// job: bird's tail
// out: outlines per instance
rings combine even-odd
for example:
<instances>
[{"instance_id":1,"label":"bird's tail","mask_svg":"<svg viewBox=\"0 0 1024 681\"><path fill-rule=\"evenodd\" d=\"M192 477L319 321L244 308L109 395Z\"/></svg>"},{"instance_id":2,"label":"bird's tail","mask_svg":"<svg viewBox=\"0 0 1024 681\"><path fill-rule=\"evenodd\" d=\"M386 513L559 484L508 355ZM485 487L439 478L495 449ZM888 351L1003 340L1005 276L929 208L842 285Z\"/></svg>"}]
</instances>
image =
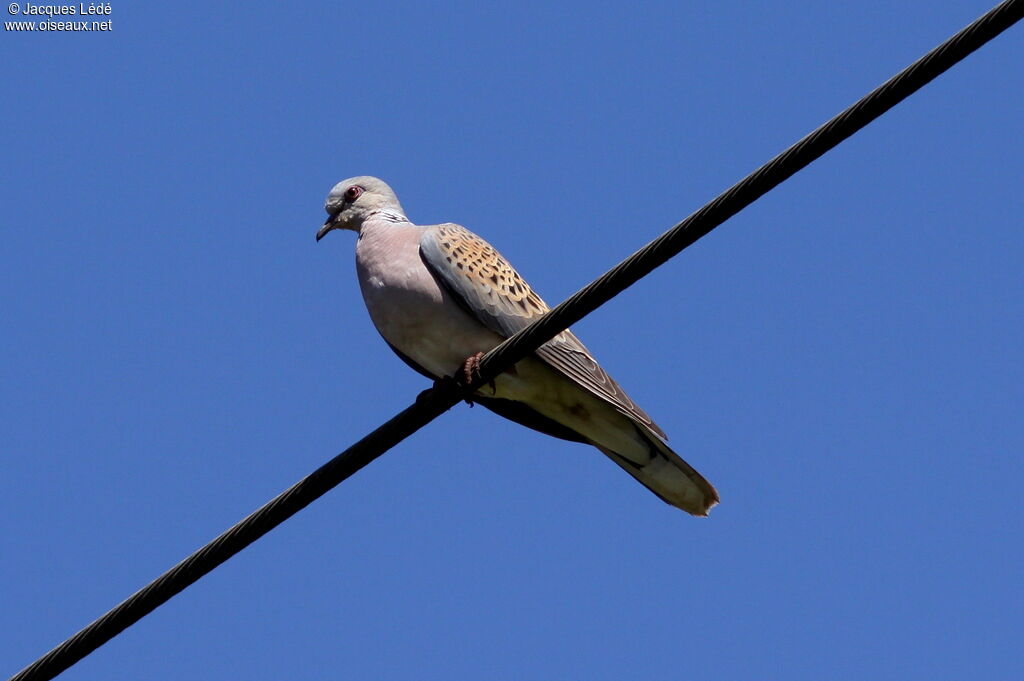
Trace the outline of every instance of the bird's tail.
<instances>
[{"instance_id":1,"label":"bird's tail","mask_svg":"<svg viewBox=\"0 0 1024 681\"><path fill-rule=\"evenodd\" d=\"M618 464L632 476L664 501L695 516L707 516L708 512L719 500L718 492L704 477L688 464L659 437L638 426L637 431L648 447L646 463L641 464L632 458L595 444L597 448Z\"/></svg>"}]
</instances>

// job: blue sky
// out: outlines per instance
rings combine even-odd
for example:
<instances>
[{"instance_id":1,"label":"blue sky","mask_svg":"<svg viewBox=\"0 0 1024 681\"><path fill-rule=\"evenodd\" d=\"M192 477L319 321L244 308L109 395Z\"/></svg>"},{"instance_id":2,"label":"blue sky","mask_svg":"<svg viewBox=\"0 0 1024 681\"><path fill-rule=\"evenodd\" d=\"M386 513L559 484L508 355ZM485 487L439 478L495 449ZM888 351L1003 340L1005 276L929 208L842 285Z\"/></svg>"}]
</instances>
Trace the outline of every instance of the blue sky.
<instances>
[{"instance_id":1,"label":"blue sky","mask_svg":"<svg viewBox=\"0 0 1024 681\"><path fill-rule=\"evenodd\" d=\"M10 675L409 403L426 382L394 358L368 321L355 281L351 233L313 242L327 190L342 177L374 173L391 183L416 222L458 221L492 241L551 304L567 296L984 11L988 1L841 3L307 3L300 8L112 2L111 33L3 33L0 123L5 130L0 315L0 543L0 670ZM68 672L65 679L775 679L1020 679L1024 402L1023 191L1024 29L1019 25L574 328L607 368L670 435L672 445L718 487L723 502L703 521L660 503L594 449L542 437L477 408L454 409Z\"/></svg>"}]
</instances>

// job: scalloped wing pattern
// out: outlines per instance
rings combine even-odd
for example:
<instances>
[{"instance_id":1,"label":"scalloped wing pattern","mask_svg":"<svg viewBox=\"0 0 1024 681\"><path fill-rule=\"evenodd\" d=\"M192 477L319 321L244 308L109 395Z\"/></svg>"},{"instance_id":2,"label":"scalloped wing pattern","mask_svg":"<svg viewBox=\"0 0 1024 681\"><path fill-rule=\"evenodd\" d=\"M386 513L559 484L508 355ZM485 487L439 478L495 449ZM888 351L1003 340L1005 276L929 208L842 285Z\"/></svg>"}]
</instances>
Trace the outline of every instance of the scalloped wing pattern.
<instances>
[{"instance_id":1,"label":"scalloped wing pattern","mask_svg":"<svg viewBox=\"0 0 1024 681\"><path fill-rule=\"evenodd\" d=\"M488 328L506 337L512 335L549 310L548 306L531 288L500 253L484 240L460 225L449 223L426 228L420 242L421 255L428 267L457 299ZM539 348L536 354L552 367L599 398L603 399L662 438L667 439L665 433L626 394L623 390L599 365L596 360L574 334L567 329Z\"/></svg>"}]
</instances>

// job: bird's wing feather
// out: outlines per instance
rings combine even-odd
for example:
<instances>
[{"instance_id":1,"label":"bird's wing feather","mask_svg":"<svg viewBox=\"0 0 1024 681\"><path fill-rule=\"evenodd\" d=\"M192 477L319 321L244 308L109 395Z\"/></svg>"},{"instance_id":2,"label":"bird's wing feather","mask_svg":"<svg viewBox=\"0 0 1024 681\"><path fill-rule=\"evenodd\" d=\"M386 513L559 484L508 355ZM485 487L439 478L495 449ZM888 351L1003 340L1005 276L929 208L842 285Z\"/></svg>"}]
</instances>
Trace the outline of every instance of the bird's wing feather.
<instances>
[{"instance_id":1,"label":"bird's wing feather","mask_svg":"<svg viewBox=\"0 0 1024 681\"><path fill-rule=\"evenodd\" d=\"M498 252L484 240L461 226L449 223L426 228L420 241L421 256L428 267L450 292L487 327L505 337L511 336L548 311L549 307ZM664 433L628 396L624 391L600 366L584 345L569 330L565 330L539 348L536 354L552 367L594 395L608 402L661 437L666 438Z\"/></svg>"}]
</instances>

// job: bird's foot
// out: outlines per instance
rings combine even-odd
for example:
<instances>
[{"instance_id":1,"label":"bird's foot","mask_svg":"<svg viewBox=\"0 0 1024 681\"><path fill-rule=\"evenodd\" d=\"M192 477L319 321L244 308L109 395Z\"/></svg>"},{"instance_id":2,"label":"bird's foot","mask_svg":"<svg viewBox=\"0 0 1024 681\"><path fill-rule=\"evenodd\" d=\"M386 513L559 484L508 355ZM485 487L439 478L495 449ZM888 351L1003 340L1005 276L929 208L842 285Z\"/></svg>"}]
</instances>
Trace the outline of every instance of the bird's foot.
<instances>
[{"instance_id":1,"label":"bird's foot","mask_svg":"<svg viewBox=\"0 0 1024 681\"><path fill-rule=\"evenodd\" d=\"M449 397L456 397L463 400L471 407L475 404L472 398L472 394L467 392L468 387L480 378L480 360L484 357L484 352L479 352L467 358L453 376L445 376L435 380L431 389L423 391L417 396L416 401L421 402L428 400L432 394L439 394ZM489 382L492 391L496 388L493 380Z\"/></svg>"},{"instance_id":2,"label":"bird's foot","mask_svg":"<svg viewBox=\"0 0 1024 681\"><path fill-rule=\"evenodd\" d=\"M480 378L480 361L484 355L483 351L466 358L462 366L462 372L461 381L464 387L470 385L473 381Z\"/></svg>"},{"instance_id":3,"label":"bird's foot","mask_svg":"<svg viewBox=\"0 0 1024 681\"><path fill-rule=\"evenodd\" d=\"M426 401L435 394L439 394L446 397L463 399L472 406L472 401L468 398L463 396L465 386L457 379L449 376L445 376L434 380L432 387L419 393L416 399L417 403Z\"/></svg>"},{"instance_id":4,"label":"bird's foot","mask_svg":"<svg viewBox=\"0 0 1024 681\"><path fill-rule=\"evenodd\" d=\"M462 365L461 369L453 380L459 385L460 389L464 390L480 379L480 363L485 353L479 352L466 358ZM472 407L474 403L473 400L468 396L463 399ZM488 383L493 392L495 389L495 384L493 380Z\"/></svg>"},{"instance_id":5,"label":"bird's foot","mask_svg":"<svg viewBox=\"0 0 1024 681\"><path fill-rule=\"evenodd\" d=\"M461 369L452 380L463 390L469 387L475 379L479 378L479 368L480 360L483 356L484 352L479 352L466 358L462 365ZM471 408L475 404L470 395L465 395L464 400Z\"/></svg>"}]
</instances>

